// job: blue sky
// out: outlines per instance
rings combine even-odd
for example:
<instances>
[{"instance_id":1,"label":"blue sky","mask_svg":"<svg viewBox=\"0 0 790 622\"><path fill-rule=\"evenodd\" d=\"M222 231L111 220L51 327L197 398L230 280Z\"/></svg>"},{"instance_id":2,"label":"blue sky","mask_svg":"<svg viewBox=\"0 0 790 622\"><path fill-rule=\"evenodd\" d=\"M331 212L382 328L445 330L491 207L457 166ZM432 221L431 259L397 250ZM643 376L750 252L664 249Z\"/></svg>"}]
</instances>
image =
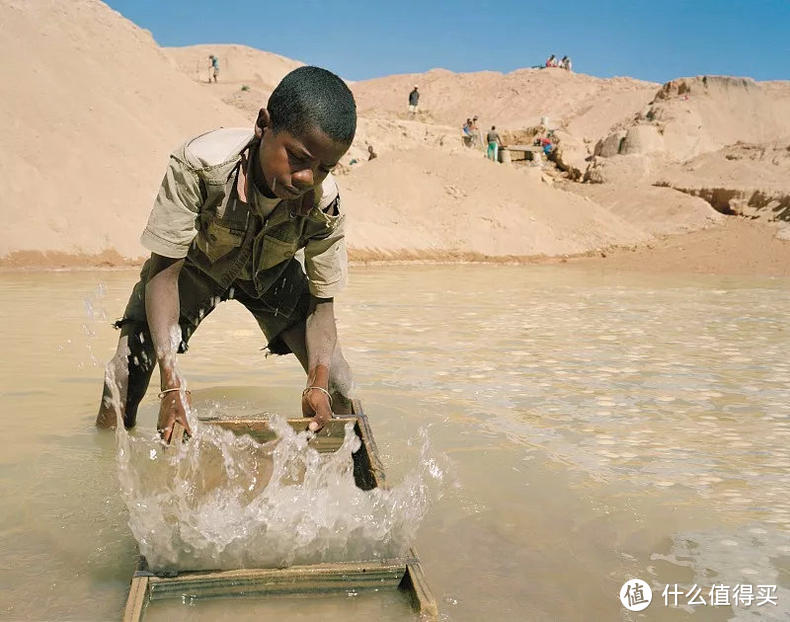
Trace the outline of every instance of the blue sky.
<instances>
[{"instance_id":1,"label":"blue sky","mask_svg":"<svg viewBox=\"0 0 790 622\"><path fill-rule=\"evenodd\" d=\"M263 0L234 0L228 3L202 0L108 0L108 4L139 25L150 30L160 46L176 46L203 43L233 43L244 44L331 69L348 79L358 80L398 73L422 72L438 66L455 71L495 70L504 72L541 63L551 53L572 56L575 71L603 77L622 75L660 82L680 76L714 74L750 76L759 80L790 79L790 0L649 0L558 0L553 2L526 0L420 2L409 0L390 2L342 0L272 2Z\"/></svg>"}]
</instances>

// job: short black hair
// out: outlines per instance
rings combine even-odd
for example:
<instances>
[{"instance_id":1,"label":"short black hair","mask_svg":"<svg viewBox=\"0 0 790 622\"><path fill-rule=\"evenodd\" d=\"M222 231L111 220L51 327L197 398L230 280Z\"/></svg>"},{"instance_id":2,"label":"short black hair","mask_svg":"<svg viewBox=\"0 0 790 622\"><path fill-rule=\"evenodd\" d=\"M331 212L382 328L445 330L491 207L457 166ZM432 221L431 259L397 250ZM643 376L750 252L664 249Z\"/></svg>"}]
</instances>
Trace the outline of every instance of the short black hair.
<instances>
[{"instance_id":1,"label":"short black hair","mask_svg":"<svg viewBox=\"0 0 790 622\"><path fill-rule=\"evenodd\" d=\"M296 136L300 136L312 127L318 127L332 139L343 144L350 144L353 140L356 128L356 106L353 95L348 87L341 78L328 70L313 66L302 66L288 73L281 81L272 93L267 104L273 131L286 130Z\"/></svg>"}]
</instances>

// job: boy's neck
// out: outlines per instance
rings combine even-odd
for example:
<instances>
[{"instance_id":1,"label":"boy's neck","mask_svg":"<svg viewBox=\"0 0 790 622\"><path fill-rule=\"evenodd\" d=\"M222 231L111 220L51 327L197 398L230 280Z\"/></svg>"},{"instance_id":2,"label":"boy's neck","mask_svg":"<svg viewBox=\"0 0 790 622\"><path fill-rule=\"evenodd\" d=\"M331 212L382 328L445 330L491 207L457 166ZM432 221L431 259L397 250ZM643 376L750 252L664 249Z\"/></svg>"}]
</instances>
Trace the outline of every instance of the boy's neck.
<instances>
[{"instance_id":1,"label":"boy's neck","mask_svg":"<svg viewBox=\"0 0 790 622\"><path fill-rule=\"evenodd\" d=\"M260 148L260 141L251 148L249 168L252 172L250 181L255 184L256 187L265 197L274 199L276 196L269 187L258 163L259 157L258 153Z\"/></svg>"}]
</instances>

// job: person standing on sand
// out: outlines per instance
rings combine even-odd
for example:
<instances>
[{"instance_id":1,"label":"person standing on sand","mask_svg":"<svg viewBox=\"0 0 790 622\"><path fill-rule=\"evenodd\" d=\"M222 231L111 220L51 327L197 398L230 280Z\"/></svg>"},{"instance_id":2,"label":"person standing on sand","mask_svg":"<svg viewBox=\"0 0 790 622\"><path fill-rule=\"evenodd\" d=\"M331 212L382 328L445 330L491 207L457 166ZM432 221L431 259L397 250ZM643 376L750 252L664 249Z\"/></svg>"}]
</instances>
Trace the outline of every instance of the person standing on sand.
<instances>
[{"instance_id":1,"label":"person standing on sand","mask_svg":"<svg viewBox=\"0 0 790 622\"><path fill-rule=\"evenodd\" d=\"M215 55L210 55L209 58L210 63L209 68L209 84L213 79L214 83L216 83L218 79L219 69L218 59Z\"/></svg>"},{"instance_id":2,"label":"person standing on sand","mask_svg":"<svg viewBox=\"0 0 790 622\"><path fill-rule=\"evenodd\" d=\"M479 147L482 146L482 136L478 124L478 116L473 116L470 128L472 132L472 138L473 144Z\"/></svg>"},{"instance_id":3,"label":"person standing on sand","mask_svg":"<svg viewBox=\"0 0 790 622\"><path fill-rule=\"evenodd\" d=\"M96 425L104 429L117 425L112 396L119 395L122 420L127 428L135 426L138 404L144 396L155 365L160 367L160 403L158 429L168 443L176 421L189 432L187 416L191 403L185 378L176 370L176 354L187 352L187 342L203 320L220 302L235 298L253 314L266 338L270 354L294 354L307 372L307 386L301 392L301 407L312 431L320 430L335 412L350 412L351 373L337 340L333 301L348 280L344 220L336 184L330 172L351 145L356 129L356 107L352 93L340 77L319 67L303 66L286 75L260 110L254 128L228 128L211 131L189 140L173 152L141 241L152 254L145 263L122 317L115 325L121 331L116 353L108 367ZM304 270L293 254L304 248Z\"/></svg>"},{"instance_id":4,"label":"person standing on sand","mask_svg":"<svg viewBox=\"0 0 790 622\"><path fill-rule=\"evenodd\" d=\"M472 145L472 132L471 127L472 123L471 118L467 118L462 128L462 138L464 146L471 147Z\"/></svg>"},{"instance_id":5,"label":"person standing on sand","mask_svg":"<svg viewBox=\"0 0 790 622\"><path fill-rule=\"evenodd\" d=\"M498 151L501 146L503 146L501 138L496 130L495 126L491 126L491 130L487 134L487 141L488 145L487 154L488 159L498 162Z\"/></svg>"},{"instance_id":6,"label":"person standing on sand","mask_svg":"<svg viewBox=\"0 0 790 622\"><path fill-rule=\"evenodd\" d=\"M377 154L376 154L372 145L368 145L368 152L369 154L368 161L373 160L373 159L377 158Z\"/></svg>"},{"instance_id":7,"label":"person standing on sand","mask_svg":"<svg viewBox=\"0 0 790 622\"><path fill-rule=\"evenodd\" d=\"M416 114L418 104L420 96L417 85L414 85L413 89L410 93L408 99L408 110L412 117Z\"/></svg>"}]
</instances>

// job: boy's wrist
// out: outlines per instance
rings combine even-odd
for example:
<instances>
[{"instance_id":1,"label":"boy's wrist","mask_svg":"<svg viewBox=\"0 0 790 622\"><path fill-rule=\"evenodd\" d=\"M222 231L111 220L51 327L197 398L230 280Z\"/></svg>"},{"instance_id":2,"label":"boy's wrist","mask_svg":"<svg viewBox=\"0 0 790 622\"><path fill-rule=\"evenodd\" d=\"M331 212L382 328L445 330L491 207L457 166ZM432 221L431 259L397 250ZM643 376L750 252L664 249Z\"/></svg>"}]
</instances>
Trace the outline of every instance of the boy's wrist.
<instances>
[{"instance_id":1,"label":"boy's wrist","mask_svg":"<svg viewBox=\"0 0 790 622\"><path fill-rule=\"evenodd\" d=\"M318 364L308 370L307 381L307 386L317 386L325 389L328 388L329 374L329 366L322 364Z\"/></svg>"},{"instance_id":2,"label":"boy's wrist","mask_svg":"<svg viewBox=\"0 0 790 622\"><path fill-rule=\"evenodd\" d=\"M166 365L162 365L162 361L160 361L160 389L163 391L167 389L178 388L181 386L181 381L176 373L174 368Z\"/></svg>"}]
</instances>

